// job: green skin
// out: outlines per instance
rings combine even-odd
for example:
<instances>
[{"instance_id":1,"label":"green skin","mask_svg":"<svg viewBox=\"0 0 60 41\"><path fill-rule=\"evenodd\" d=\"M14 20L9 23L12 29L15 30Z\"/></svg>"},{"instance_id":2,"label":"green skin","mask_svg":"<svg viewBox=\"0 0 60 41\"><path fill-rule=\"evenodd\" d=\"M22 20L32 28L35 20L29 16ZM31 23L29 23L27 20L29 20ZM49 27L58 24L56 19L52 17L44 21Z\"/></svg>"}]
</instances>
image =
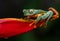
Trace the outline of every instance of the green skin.
<instances>
[{"instance_id":1,"label":"green skin","mask_svg":"<svg viewBox=\"0 0 60 41\"><path fill-rule=\"evenodd\" d=\"M23 10L24 16L30 16L35 14L39 14L43 12L45 12L45 14L41 16L38 16L36 20L36 24L37 23L41 20L48 18L46 22L47 23L49 19L53 16L53 12L51 11L46 11L39 9L25 9Z\"/></svg>"}]
</instances>

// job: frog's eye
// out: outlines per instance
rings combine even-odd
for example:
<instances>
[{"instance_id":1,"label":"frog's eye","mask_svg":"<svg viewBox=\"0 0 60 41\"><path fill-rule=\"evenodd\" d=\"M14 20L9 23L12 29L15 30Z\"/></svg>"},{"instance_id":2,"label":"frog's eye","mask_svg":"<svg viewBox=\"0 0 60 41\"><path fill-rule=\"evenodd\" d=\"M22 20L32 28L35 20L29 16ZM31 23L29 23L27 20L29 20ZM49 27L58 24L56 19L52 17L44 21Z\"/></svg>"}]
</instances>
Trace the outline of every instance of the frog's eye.
<instances>
[{"instance_id":1,"label":"frog's eye","mask_svg":"<svg viewBox=\"0 0 60 41\"><path fill-rule=\"evenodd\" d=\"M30 9L30 12L33 12L33 9Z\"/></svg>"},{"instance_id":2,"label":"frog's eye","mask_svg":"<svg viewBox=\"0 0 60 41\"><path fill-rule=\"evenodd\" d=\"M25 9L22 11L25 12L27 10Z\"/></svg>"}]
</instances>

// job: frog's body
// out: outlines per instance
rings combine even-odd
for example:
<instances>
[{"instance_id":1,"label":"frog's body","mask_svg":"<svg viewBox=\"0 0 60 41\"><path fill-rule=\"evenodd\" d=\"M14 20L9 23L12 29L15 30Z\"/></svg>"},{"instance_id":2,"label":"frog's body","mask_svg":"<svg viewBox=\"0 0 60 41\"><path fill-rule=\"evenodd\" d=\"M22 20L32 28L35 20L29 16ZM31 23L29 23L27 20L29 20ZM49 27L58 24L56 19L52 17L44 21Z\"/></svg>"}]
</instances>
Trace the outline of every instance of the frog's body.
<instances>
[{"instance_id":1,"label":"frog's body","mask_svg":"<svg viewBox=\"0 0 60 41\"><path fill-rule=\"evenodd\" d=\"M23 12L24 12L24 16L27 16L27 18L31 18L32 17L36 18L36 23L37 23L41 20L48 18L46 22L46 24L48 20L52 17L53 13L52 11L47 11L36 9L24 9ZM45 24L45 23L44 22L44 24Z\"/></svg>"},{"instance_id":2,"label":"frog's body","mask_svg":"<svg viewBox=\"0 0 60 41\"><path fill-rule=\"evenodd\" d=\"M34 15L35 14L39 14L43 12L47 12L46 11L39 9L25 9L23 10L24 16Z\"/></svg>"},{"instance_id":3,"label":"frog's body","mask_svg":"<svg viewBox=\"0 0 60 41\"><path fill-rule=\"evenodd\" d=\"M41 20L43 20L47 19L47 21L43 23L43 24L47 25L46 24L50 18L50 20L54 20L58 18L59 17L59 13L53 8L51 7L50 6L49 11L45 11L40 9L24 9L23 12L25 17L26 15L28 19L32 18L36 18L35 21L33 21L32 25L33 23L37 23Z\"/></svg>"}]
</instances>

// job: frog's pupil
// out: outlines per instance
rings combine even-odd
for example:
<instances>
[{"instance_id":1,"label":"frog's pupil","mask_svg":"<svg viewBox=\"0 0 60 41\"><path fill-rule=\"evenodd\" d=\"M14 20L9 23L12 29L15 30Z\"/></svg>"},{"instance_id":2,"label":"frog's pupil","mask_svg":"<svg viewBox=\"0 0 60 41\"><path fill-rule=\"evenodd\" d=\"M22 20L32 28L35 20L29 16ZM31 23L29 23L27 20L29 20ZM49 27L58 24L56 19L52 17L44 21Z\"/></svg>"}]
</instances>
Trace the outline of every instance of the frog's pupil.
<instances>
[{"instance_id":1,"label":"frog's pupil","mask_svg":"<svg viewBox=\"0 0 60 41\"><path fill-rule=\"evenodd\" d=\"M30 14L34 13L33 12L33 10L30 10Z\"/></svg>"}]
</instances>

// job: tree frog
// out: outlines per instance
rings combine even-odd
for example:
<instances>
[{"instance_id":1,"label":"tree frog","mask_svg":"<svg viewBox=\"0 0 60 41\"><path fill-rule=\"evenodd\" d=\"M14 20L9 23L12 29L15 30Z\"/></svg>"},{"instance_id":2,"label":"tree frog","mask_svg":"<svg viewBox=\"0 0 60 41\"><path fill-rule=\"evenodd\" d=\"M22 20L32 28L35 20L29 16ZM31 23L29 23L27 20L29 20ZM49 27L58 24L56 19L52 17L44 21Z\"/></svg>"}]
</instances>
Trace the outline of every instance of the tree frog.
<instances>
[{"instance_id":1,"label":"tree frog","mask_svg":"<svg viewBox=\"0 0 60 41\"><path fill-rule=\"evenodd\" d=\"M24 16L32 16L32 18L34 14L36 16L37 14L36 22L37 24L40 20L48 18L47 21L52 17L53 13L52 11L46 11L39 9L25 9L23 10Z\"/></svg>"},{"instance_id":2,"label":"tree frog","mask_svg":"<svg viewBox=\"0 0 60 41\"><path fill-rule=\"evenodd\" d=\"M48 11L42 10L41 9L23 9L24 16L27 16L27 18L31 18L31 17L37 18L35 20L36 25L40 20L47 19L46 24L49 20L54 15L53 13L56 13L55 15L57 15L57 11L54 8L49 8L49 10ZM51 9L51 10L50 9ZM53 12L54 11L54 12ZM55 16L56 17L56 16ZM34 22L33 23L34 23Z\"/></svg>"}]
</instances>

